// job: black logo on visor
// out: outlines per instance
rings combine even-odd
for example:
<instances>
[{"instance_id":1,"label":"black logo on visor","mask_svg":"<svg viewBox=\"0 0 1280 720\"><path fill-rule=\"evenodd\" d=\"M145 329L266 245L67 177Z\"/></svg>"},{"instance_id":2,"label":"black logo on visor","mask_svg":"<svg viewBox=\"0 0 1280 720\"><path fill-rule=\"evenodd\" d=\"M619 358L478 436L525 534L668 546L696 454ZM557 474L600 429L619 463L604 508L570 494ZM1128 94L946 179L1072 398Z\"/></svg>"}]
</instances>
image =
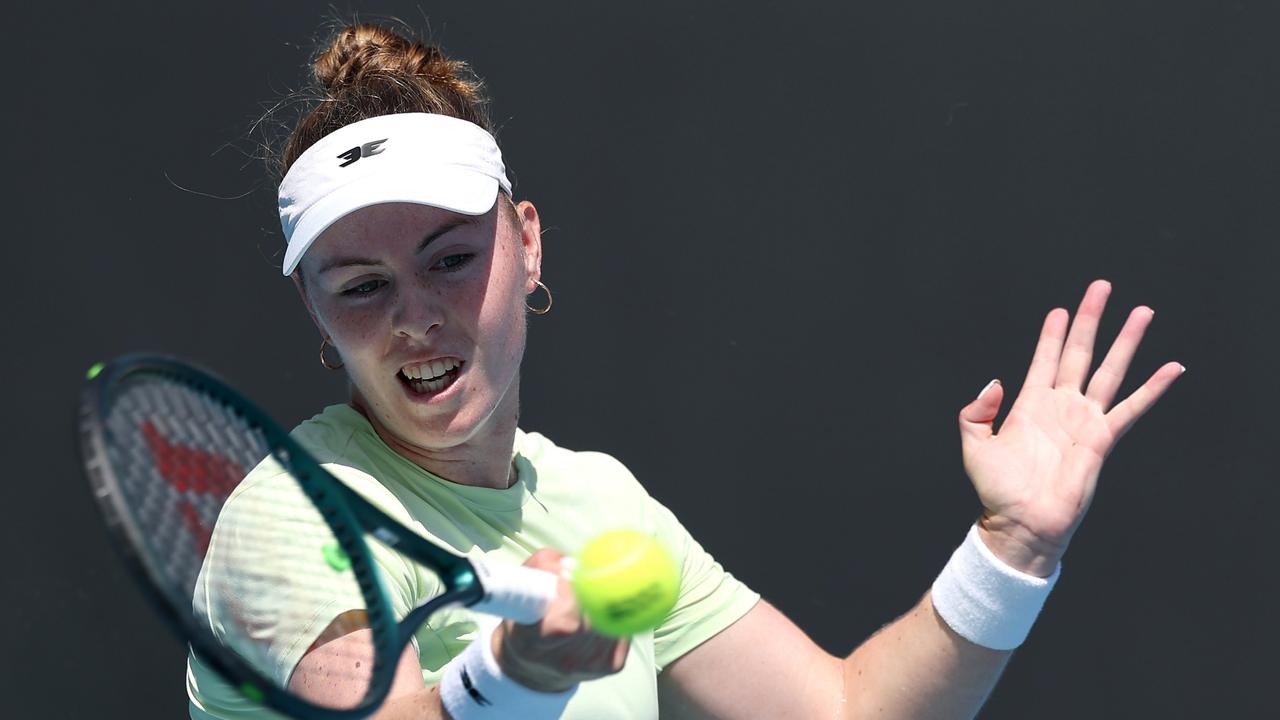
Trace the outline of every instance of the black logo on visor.
<instances>
[{"instance_id":1,"label":"black logo on visor","mask_svg":"<svg viewBox=\"0 0 1280 720\"><path fill-rule=\"evenodd\" d=\"M347 160L338 167L345 167L354 163L363 157L367 157L381 153L384 149L380 147L387 139L385 138L379 140L368 142L344 152L336 157Z\"/></svg>"}]
</instances>

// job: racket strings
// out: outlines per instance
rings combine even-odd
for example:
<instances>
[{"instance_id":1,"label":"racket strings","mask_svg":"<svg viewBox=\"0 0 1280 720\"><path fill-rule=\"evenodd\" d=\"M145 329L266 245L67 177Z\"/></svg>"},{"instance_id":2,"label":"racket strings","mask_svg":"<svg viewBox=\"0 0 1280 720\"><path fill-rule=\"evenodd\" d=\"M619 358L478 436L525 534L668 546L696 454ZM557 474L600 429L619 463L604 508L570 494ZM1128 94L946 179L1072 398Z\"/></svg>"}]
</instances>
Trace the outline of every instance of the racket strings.
<instances>
[{"instance_id":1,"label":"racket strings","mask_svg":"<svg viewBox=\"0 0 1280 720\"><path fill-rule=\"evenodd\" d=\"M327 642L327 656L320 671L327 686L368 689L384 665L396 665L385 651L374 652L375 636L390 644L396 619L385 615L381 603L369 601L382 593L368 558L347 556L358 529L345 528L340 539L325 518L339 498L312 497L293 474L287 456L275 457L267 436L232 405L209 393L163 374L139 372L122 379L113 387L104 421L108 458L116 473L123 498L145 542L145 563L159 576L172 605L185 611L197 632L247 663L278 687L287 689L302 655ZM366 693L348 693L321 698L318 704L339 708L353 707ZM233 499L231 494L264 460L275 465L257 473ZM315 667L307 665L298 681L316 681ZM381 630L375 633L350 622L353 616Z\"/></svg>"},{"instance_id":2,"label":"racket strings","mask_svg":"<svg viewBox=\"0 0 1280 720\"><path fill-rule=\"evenodd\" d=\"M152 557L177 591L190 597L217 517L228 495L251 468L270 452L263 435L225 407L194 390L158 376L142 375L129 377L115 391L105 423L112 440L106 446L120 478L121 489L145 533Z\"/></svg>"}]
</instances>

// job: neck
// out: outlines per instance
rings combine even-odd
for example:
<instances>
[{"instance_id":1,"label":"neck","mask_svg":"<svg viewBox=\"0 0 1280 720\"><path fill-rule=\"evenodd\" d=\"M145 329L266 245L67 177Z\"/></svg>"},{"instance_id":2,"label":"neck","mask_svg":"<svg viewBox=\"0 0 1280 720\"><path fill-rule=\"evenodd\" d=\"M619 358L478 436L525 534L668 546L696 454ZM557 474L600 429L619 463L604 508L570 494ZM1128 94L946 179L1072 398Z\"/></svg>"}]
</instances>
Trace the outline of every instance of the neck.
<instances>
[{"instance_id":1,"label":"neck","mask_svg":"<svg viewBox=\"0 0 1280 720\"><path fill-rule=\"evenodd\" d=\"M518 420L518 377L480 430L461 444L444 448L428 448L414 443L395 434L381 422L375 414L369 411L358 392L353 391L351 405L366 417L377 434L389 448L430 473L447 481L462 485L503 489L510 487L517 477L511 457Z\"/></svg>"}]
</instances>

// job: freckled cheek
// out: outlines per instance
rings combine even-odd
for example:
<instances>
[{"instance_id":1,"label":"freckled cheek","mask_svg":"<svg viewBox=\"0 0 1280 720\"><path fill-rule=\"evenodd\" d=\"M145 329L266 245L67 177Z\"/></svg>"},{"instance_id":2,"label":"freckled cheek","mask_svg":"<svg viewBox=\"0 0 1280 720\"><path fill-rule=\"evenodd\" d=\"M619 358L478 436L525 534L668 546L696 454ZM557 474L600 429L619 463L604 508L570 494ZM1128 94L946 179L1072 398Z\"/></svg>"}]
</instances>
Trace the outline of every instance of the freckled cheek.
<instances>
[{"instance_id":1,"label":"freckled cheek","mask_svg":"<svg viewBox=\"0 0 1280 720\"><path fill-rule=\"evenodd\" d=\"M326 312L321 313L322 320L336 344L349 354L361 352L371 345L377 344L378 335L385 334L386 322L382 313L375 308L331 308Z\"/></svg>"},{"instance_id":2,"label":"freckled cheek","mask_svg":"<svg viewBox=\"0 0 1280 720\"><path fill-rule=\"evenodd\" d=\"M456 317L484 317L486 313L490 295L489 288L482 278L476 278L468 282L459 284L453 288L446 301L452 309Z\"/></svg>"},{"instance_id":3,"label":"freckled cheek","mask_svg":"<svg viewBox=\"0 0 1280 720\"><path fill-rule=\"evenodd\" d=\"M502 358L506 362L518 360L523 348L524 323L522 297L518 293L518 288L508 283L500 287L491 287L481 300L480 317L481 343L486 346L492 359Z\"/></svg>"}]
</instances>

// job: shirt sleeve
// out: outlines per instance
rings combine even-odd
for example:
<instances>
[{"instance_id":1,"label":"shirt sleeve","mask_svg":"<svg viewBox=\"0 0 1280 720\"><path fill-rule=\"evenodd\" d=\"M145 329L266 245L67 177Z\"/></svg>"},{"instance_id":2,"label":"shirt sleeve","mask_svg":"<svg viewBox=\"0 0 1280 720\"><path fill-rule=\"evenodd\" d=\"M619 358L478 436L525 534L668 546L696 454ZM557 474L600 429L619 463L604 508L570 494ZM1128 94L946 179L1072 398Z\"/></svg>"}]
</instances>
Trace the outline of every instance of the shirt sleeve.
<instances>
[{"instance_id":1,"label":"shirt sleeve","mask_svg":"<svg viewBox=\"0 0 1280 720\"><path fill-rule=\"evenodd\" d=\"M250 474L224 506L219 516L195 590L193 608L219 642L232 648L269 679L281 686L286 685L299 659L334 618L347 611L367 609L369 603L361 591L349 563L326 522L291 476L269 460ZM416 594L416 579L401 556L366 537L387 601L398 618L409 612ZM365 479L350 477L358 471L327 467L349 485ZM370 489L362 486L356 490L369 497Z\"/></svg>"},{"instance_id":2,"label":"shirt sleeve","mask_svg":"<svg viewBox=\"0 0 1280 720\"><path fill-rule=\"evenodd\" d=\"M731 625L747 613L761 597L722 567L690 534L669 509L649 496L654 526L658 537L675 555L681 566L681 585L675 606L654 633L655 668L660 672L669 664Z\"/></svg>"}]
</instances>

